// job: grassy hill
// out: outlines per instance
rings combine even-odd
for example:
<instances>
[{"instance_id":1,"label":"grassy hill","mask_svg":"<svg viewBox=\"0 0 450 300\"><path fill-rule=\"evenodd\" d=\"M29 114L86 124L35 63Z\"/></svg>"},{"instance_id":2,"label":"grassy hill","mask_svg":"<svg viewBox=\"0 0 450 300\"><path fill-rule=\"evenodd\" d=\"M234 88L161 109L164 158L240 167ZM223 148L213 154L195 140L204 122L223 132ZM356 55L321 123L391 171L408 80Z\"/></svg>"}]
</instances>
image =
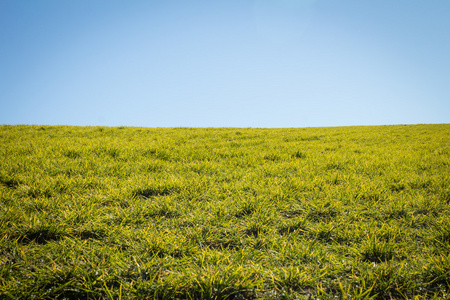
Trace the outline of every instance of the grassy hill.
<instances>
[{"instance_id":1,"label":"grassy hill","mask_svg":"<svg viewBox=\"0 0 450 300\"><path fill-rule=\"evenodd\" d=\"M59 126L0 126L0 299L131 299L135 298L238 299L379 298L411 298L424 299L450 297L450 124L426 125L282 129L77 127Z\"/></svg>"}]
</instances>

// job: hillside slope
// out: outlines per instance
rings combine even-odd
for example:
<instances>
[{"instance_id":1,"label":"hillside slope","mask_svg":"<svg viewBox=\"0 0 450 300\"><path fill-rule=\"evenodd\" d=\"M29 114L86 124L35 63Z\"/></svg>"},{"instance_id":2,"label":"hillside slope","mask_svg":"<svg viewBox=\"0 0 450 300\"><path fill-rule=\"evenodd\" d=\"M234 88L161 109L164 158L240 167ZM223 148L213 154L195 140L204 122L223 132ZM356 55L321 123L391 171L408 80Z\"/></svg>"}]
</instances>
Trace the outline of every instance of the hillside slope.
<instances>
[{"instance_id":1,"label":"hillside slope","mask_svg":"<svg viewBox=\"0 0 450 300\"><path fill-rule=\"evenodd\" d=\"M425 125L279 129L209 128L158 128L39 126L0 126L0 298L5 299L149 298L216 299L249 299L253 298L298 299L359 296L379 298L448 297L450 288L450 124Z\"/></svg>"}]
</instances>

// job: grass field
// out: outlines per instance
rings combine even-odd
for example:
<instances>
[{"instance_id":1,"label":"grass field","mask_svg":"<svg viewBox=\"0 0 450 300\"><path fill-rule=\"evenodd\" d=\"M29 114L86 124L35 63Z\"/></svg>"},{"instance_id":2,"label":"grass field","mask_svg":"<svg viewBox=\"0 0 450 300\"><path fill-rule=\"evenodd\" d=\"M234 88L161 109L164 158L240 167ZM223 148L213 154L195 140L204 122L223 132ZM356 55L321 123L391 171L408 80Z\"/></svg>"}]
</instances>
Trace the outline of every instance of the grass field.
<instances>
[{"instance_id":1,"label":"grass field","mask_svg":"<svg viewBox=\"0 0 450 300\"><path fill-rule=\"evenodd\" d=\"M417 299L450 298L450 124L424 125L283 129L78 127L58 126L0 126L0 299L244 299L413 298Z\"/></svg>"}]
</instances>

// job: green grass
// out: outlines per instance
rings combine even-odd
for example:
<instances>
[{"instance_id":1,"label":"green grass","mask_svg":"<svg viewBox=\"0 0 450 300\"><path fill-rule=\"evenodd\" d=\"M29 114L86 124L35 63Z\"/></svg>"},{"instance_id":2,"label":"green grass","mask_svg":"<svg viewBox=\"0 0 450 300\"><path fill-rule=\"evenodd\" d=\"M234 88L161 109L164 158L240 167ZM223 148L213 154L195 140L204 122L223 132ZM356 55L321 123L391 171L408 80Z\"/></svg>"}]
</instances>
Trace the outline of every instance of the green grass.
<instances>
[{"instance_id":1,"label":"green grass","mask_svg":"<svg viewBox=\"0 0 450 300\"><path fill-rule=\"evenodd\" d=\"M0 126L0 299L252 299L256 298L275 299L382 299L391 298L428 299L450 298L450 124L425 125L284 129L178 128L78 127L56 126Z\"/></svg>"}]
</instances>

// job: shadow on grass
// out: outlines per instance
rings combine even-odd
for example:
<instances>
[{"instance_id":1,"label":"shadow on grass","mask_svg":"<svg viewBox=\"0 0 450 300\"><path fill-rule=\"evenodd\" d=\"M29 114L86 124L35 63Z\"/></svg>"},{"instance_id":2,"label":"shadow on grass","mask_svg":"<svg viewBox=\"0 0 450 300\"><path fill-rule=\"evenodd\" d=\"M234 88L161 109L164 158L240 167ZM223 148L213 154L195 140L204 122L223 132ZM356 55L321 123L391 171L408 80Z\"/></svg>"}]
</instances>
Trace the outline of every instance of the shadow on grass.
<instances>
[{"instance_id":1,"label":"shadow on grass","mask_svg":"<svg viewBox=\"0 0 450 300\"><path fill-rule=\"evenodd\" d=\"M133 191L133 195L136 197L140 197L149 198L155 196L166 196L178 191L178 187L171 185L156 185L158 186L153 186L145 188L139 188Z\"/></svg>"},{"instance_id":2,"label":"shadow on grass","mask_svg":"<svg viewBox=\"0 0 450 300\"><path fill-rule=\"evenodd\" d=\"M18 180L9 178L6 178L2 176L0 176L0 184L5 186L9 188L17 188L19 186L20 182Z\"/></svg>"},{"instance_id":3,"label":"shadow on grass","mask_svg":"<svg viewBox=\"0 0 450 300\"><path fill-rule=\"evenodd\" d=\"M18 241L23 244L27 244L33 242L40 244L45 244L52 241L57 241L61 239L66 235L62 232L55 228L51 227L44 227L42 228L32 228L25 231L23 235L19 236Z\"/></svg>"}]
</instances>

